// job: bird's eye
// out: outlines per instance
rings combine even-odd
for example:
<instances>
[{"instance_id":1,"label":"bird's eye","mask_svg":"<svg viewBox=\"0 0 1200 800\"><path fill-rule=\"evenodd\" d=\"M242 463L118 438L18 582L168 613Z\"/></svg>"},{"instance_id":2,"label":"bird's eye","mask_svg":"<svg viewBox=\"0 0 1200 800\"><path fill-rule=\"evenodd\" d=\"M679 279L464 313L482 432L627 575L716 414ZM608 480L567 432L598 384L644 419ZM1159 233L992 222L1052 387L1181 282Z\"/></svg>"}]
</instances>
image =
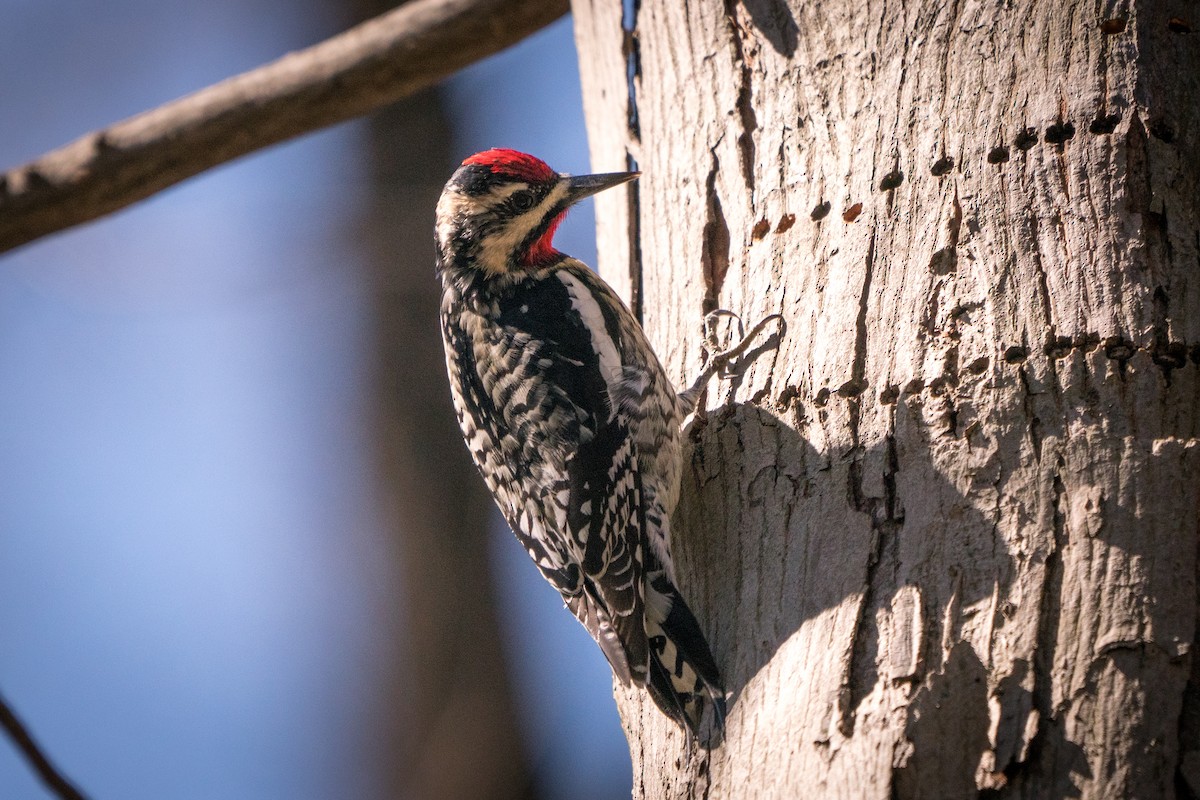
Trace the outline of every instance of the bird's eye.
<instances>
[{"instance_id":1,"label":"bird's eye","mask_svg":"<svg viewBox=\"0 0 1200 800\"><path fill-rule=\"evenodd\" d=\"M512 204L517 210L522 211L528 210L534 206L536 199L532 191L525 190L513 193L511 200Z\"/></svg>"}]
</instances>

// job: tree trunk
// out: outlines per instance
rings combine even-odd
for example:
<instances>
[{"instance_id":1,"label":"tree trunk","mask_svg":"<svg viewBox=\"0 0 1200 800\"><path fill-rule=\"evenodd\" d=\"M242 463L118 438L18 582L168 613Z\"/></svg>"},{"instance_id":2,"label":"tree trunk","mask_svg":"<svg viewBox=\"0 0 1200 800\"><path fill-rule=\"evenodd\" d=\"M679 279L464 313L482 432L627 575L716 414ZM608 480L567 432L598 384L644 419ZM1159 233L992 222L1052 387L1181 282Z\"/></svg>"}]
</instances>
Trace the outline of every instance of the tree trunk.
<instances>
[{"instance_id":1,"label":"tree trunk","mask_svg":"<svg viewBox=\"0 0 1200 800\"><path fill-rule=\"evenodd\" d=\"M640 797L1046 798L1193 797L1200 795L1200 668L1196 667L1200 424L1200 15L1182 3L984 2L655 2L625 10L610 0L576 0L574 7L594 168L605 172L636 162L644 174L630 196L599 198L601 273L644 306L647 332L679 383L699 368L698 321L708 308L730 307L750 322L779 311L788 324L779 349L761 354L738 381L712 385L706 417L691 426L693 448L673 529L682 587L713 644L732 698L725 741L709 752L687 750L683 736L641 693L618 691Z\"/></svg>"}]
</instances>

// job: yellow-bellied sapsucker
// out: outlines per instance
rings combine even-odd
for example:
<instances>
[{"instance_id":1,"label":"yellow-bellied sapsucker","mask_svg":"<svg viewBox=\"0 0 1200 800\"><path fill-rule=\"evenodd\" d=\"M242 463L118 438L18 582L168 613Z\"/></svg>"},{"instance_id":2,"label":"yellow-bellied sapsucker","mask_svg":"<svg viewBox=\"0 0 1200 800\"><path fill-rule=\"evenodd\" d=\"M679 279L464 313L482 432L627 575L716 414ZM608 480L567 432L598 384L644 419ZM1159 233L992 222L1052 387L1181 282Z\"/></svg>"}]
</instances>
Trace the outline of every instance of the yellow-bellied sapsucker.
<instances>
[{"instance_id":1,"label":"yellow-bellied sapsucker","mask_svg":"<svg viewBox=\"0 0 1200 800\"><path fill-rule=\"evenodd\" d=\"M584 264L555 250L551 238L569 206L585 197L636 178L638 173L560 176L535 156L497 148L468 157L447 183L437 207L438 273L442 282L441 322L450 382L458 420L471 454L511 528L543 574L598 643L621 682L643 684L661 710L696 734L707 702L712 704L718 726L724 721L725 701L720 674L706 639L675 584L670 549L669 521L678 497L682 454L682 423L720 360L716 359L691 389L678 396L637 321L616 294Z\"/></svg>"}]
</instances>

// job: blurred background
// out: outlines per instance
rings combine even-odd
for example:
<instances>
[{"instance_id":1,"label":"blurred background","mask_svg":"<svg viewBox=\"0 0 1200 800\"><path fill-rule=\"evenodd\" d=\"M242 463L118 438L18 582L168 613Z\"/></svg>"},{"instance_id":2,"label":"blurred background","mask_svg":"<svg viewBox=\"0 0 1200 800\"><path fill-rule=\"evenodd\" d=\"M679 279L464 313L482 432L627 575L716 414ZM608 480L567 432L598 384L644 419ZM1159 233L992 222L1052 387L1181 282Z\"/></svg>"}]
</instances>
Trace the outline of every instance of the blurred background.
<instances>
[{"instance_id":1,"label":"blurred background","mask_svg":"<svg viewBox=\"0 0 1200 800\"><path fill-rule=\"evenodd\" d=\"M431 91L378 114L224 166L112 217L0 256L0 690L65 773L93 798L616 798L630 795L630 766L604 658L508 533L469 464L451 414L437 333L431 214L441 185L463 156L494 145L529 150L564 172L585 172L589 166L569 18ZM375 0L77 0L0 0L0 167L15 166L87 132L311 44L387 8ZM0 799L50 798L7 739L0 739ZM561 249L595 264L591 207L570 217L556 239Z\"/></svg>"}]
</instances>

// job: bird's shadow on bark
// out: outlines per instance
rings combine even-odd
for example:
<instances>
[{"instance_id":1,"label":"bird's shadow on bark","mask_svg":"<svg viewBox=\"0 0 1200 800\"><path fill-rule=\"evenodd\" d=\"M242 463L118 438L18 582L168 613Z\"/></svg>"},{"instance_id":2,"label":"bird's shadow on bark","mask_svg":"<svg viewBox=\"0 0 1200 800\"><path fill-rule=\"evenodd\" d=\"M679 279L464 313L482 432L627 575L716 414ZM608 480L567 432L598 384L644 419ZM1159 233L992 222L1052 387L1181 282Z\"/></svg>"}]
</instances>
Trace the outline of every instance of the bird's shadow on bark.
<instances>
[{"instance_id":1,"label":"bird's shadow on bark","mask_svg":"<svg viewBox=\"0 0 1200 800\"><path fill-rule=\"evenodd\" d=\"M907 690L909 698L904 738L894 761L894 797L974 796L983 754L991 748L1000 771L1033 746L1074 747L1052 728L1030 733L1024 722L1043 699L1029 674L989 689L987 659L971 642L990 641L991 631L1003 627L1017 559L997 531L999 493L975 482L967 493L948 483L902 401L894 409L893 434L877 444L815 447L796 431L823 423L819 408L807 422L800 413L789 423L760 406L733 403L688 426L691 450L673 527L680 584L710 637L730 695L730 724L736 724L740 703L793 715L812 741L827 744L833 736L852 736L859 714L870 713L865 702L884 681ZM781 649L790 646L817 657L788 679L812 687L764 700L763 692L778 692L778 677L759 680ZM1081 753L1074 768L1048 797L1075 797L1073 775L1087 770ZM1000 725L993 734L989 703L998 710ZM995 475L979 474L962 480L994 483ZM1002 786L1007 778L997 771L992 785ZM795 669L796 660L781 658L778 664ZM991 508L981 506L980 497L993 499Z\"/></svg>"},{"instance_id":2,"label":"bird's shadow on bark","mask_svg":"<svg viewBox=\"0 0 1200 800\"><path fill-rule=\"evenodd\" d=\"M743 0L743 4L755 29L778 53L786 58L791 58L797 49L799 29L794 14L784 0Z\"/></svg>"}]
</instances>

